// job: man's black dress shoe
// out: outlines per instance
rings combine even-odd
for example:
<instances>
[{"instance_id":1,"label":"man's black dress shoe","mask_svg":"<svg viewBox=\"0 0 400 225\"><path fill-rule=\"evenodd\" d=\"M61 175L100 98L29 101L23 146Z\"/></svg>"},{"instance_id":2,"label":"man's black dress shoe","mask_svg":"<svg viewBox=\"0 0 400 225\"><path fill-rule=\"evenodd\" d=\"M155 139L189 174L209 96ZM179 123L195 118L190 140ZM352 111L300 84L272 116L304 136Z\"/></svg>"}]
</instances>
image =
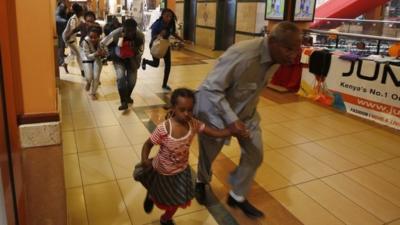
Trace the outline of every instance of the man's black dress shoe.
<instances>
[{"instance_id":1,"label":"man's black dress shoe","mask_svg":"<svg viewBox=\"0 0 400 225\"><path fill-rule=\"evenodd\" d=\"M204 205L206 201L206 192L205 188L206 184L204 183L197 182L195 186L195 197L198 203L202 205Z\"/></svg>"},{"instance_id":2,"label":"man's black dress shoe","mask_svg":"<svg viewBox=\"0 0 400 225\"><path fill-rule=\"evenodd\" d=\"M245 214L249 217L257 218L265 216L264 215L264 213L259 210L252 205L246 200L242 201L244 202L239 202L237 201L229 195L228 199L227 200L227 204L231 207L236 208L236 207L240 208L243 212Z\"/></svg>"}]
</instances>

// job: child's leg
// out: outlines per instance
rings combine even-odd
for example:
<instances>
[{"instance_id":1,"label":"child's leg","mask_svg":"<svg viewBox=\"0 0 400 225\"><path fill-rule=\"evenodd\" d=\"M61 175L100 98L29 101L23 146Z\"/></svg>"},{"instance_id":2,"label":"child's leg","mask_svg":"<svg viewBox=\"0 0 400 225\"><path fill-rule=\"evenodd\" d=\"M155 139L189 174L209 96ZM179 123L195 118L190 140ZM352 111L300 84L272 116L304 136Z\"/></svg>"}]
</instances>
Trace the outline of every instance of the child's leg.
<instances>
[{"instance_id":1,"label":"child's leg","mask_svg":"<svg viewBox=\"0 0 400 225\"><path fill-rule=\"evenodd\" d=\"M168 209L167 209L163 215L161 217L161 221L165 221L163 222L170 220L172 220L173 215L175 214L178 208L179 207L172 207Z\"/></svg>"}]
</instances>

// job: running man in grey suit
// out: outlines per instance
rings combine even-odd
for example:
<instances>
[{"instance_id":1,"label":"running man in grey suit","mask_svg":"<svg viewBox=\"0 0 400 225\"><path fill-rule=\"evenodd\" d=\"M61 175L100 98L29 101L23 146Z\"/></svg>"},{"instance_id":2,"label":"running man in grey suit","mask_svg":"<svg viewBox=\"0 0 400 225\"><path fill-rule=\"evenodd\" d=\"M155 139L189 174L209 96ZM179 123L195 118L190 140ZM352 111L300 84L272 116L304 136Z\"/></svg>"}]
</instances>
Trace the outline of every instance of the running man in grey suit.
<instances>
[{"instance_id":1,"label":"running man in grey suit","mask_svg":"<svg viewBox=\"0 0 400 225\"><path fill-rule=\"evenodd\" d=\"M233 134L242 134L247 130L250 134L250 138L245 138L238 135L238 141L241 148L241 156L239 165L231 172L229 181L232 187L227 200L228 205L232 207L238 207L249 217L262 217L263 213L248 202L246 198L252 183L257 169L263 161L263 151L262 136L260 126L260 116L257 112L256 108L261 91L265 88L269 78L266 74L273 64L292 64L300 52L301 32L297 26L290 22L281 22L274 27L268 37L240 42L230 47L218 60L212 71L201 85L196 95L196 105L194 111L197 117L209 125L219 128L228 127ZM230 139L222 138L213 138L199 134L199 157L196 190L196 196L199 203L204 204L206 200L206 185L210 182L212 174L211 167L212 163L224 145Z\"/></svg>"}]
</instances>

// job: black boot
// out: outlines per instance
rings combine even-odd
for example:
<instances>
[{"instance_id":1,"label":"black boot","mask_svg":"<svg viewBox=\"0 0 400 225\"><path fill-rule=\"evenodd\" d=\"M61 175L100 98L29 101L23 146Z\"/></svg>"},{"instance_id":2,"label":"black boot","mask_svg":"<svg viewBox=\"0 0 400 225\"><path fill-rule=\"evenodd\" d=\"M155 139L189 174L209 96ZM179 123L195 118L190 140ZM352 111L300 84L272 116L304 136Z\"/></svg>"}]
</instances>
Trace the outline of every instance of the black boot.
<instances>
[{"instance_id":1,"label":"black boot","mask_svg":"<svg viewBox=\"0 0 400 225\"><path fill-rule=\"evenodd\" d=\"M141 66L143 70L146 70L146 60L147 59L143 58Z\"/></svg>"},{"instance_id":2,"label":"black boot","mask_svg":"<svg viewBox=\"0 0 400 225\"><path fill-rule=\"evenodd\" d=\"M128 104L125 102L121 102L121 104L118 108L118 110L122 111L123 110L127 110L128 108Z\"/></svg>"},{"instance_id":3,"label":"black boot","mask_svg":"<svg viewBox=\"0 0 400 225\"><path fill-rule=\"evenodd\" d=\"M128 87L128 89L126 95L126 102L129 104L133 104L134 101L133 100L131 97L131 95L133 91L133 87Z\"/></svg>"},{"instance_id":4,"label":"black boot","mask_svg":"<svg viewBox=\"0 0 400 225\"><path fill-rule=\"evenodd\" d=\"M143 202L144 211L148 214L152 211L154 206L154 202L152 200L149 195L149 193L147 193L145 199L144 204Z\"/></svg>"},{"instance_id":5,"label":"black boot","mask_svg":"<svg viewBox=\"0 0 400 225\"><path fill-rule=\"evenodd\" d=\"M128 105L127 101L126 96L127 95L126 90L122 89L118 89L119 94L120 98L121 104L118 109L120 110L124 110L128 109Z\"/></svg>"}]
</instances>

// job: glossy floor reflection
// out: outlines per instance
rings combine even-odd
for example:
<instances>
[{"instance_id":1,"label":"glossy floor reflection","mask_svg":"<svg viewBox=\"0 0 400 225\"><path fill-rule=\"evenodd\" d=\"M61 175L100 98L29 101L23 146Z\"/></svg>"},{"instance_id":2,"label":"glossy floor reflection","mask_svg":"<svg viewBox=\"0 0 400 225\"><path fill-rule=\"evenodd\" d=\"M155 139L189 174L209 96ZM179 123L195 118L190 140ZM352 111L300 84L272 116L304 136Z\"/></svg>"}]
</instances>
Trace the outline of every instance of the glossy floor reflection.
<instances>
[{"instance_id":1,"label":"glossy floor reflection","mask_svg":"<svg viewBox=\"0 0 400 225\"><path fill-rule=\"evenodd\" d=\"M316 225L370 225L381 224L400 225L400 133L334 111L301 99L293 95L282 95L265 89L258 108L262 116L262 123L265 157L256 177L249 199L267 214L265 218L256 220L247 219L240 211L228 207L225 203L228 190L227 175L239 161L240 150L236 141L225 147L213 165L214 177L211 185L215 202L205 207L194 201L189 208L178 211L175 220L180 225L248 224L289 225L295 224ZM70 65L70 74L61 73L62 119L65 176L67 195L69 225L132 225L157 224L161 211L156 209L152 214L145 214L142 207L145 189L131 178L133 167L139 160L142 145L155 125L162 121L166 112L163 107L168 96L161 88L163 65L162 60L160 68L147 67L147 71L139 70L138 80L133 96L135 102L132 108L122 113L117 110L119 99L115 84L114 70L111 64L104 67L101 77L98 100L92 102L83 88L84 82L76 66ZM172 52L174 59L169 83L172 88L183 87L196 88L213 66L215 53L201 49L201 54L193 53L197 49L191 45L190 51ZM196 170L198 151L197 143L192 143L190 165ZM145 58L151 58L146 49Z\"/></svg>"}]
</instances>

